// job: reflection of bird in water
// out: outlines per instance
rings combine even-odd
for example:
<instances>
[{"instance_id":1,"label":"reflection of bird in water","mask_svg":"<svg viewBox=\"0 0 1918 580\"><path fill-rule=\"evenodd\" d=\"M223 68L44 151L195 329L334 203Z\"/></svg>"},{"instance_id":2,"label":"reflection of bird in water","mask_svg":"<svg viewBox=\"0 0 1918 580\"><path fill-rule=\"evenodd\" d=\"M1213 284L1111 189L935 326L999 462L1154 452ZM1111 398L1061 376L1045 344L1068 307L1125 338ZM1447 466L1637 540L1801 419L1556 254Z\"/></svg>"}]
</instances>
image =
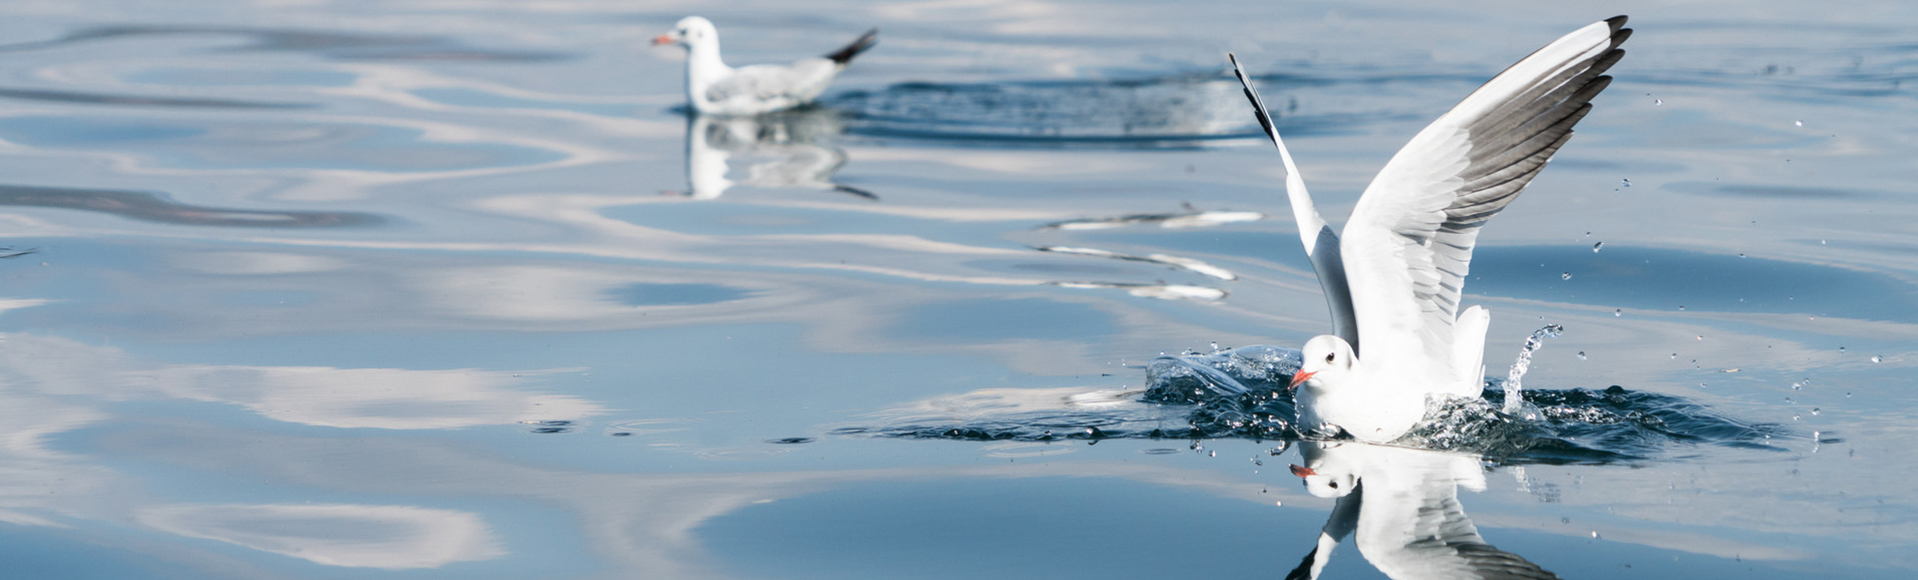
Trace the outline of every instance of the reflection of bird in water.
<instances>
[{"instance_id":1,"label":"reflection of bird in water","mask_svg":"<svg viewBox=\"0 0 1918 580\"><path fill-rule=\"evenodd\" d=\"M754 116L714 116L694 114L689 117L687 136L687 178L690 190L685 195L698 199L718 199L730 186L786 187L834 190L876 200L875 194L851 187L835 184L830 179L848 160L845 152L829 142L845 130L837 111L821 108L803 108ZM749 160L762 158L744 168L741 182L729 179L730 163L735 156Z\"/></svg>"},{"instance_id":2,"label":"reflection of bird in water","mask_svg":"<svg viewBox=\"0 0 1918 580\"><path fill-rule=\"evenodd\" d=\"M1554 574L1525 559L1487 544L1458 502L1458 487L1482 491L1486 484L1477 457L1371 444L1305 441L1300 445L1306 466L1292 466L1293 473L1302 477L1311 495L1338 500L1314 548L1286 580L1314 579L1319 576L1337 543L1349 534L1365 559L1393 579L1557 579Z\"/></svg>"},{"instance_id":3,"label":"reflection of bird in water","mask_svg":"<svg viewBox=\"0 0 1918 580\"><path fill-rule=\"evenodd\" d=\"M1303 366L1294 378L1299 424L1308 429L1342 430L1364 441L1387 441L1398 438L1423 418L1428 397L1478 397L1483 385L1482 358L1489 313L1478 305L1459 312L1458 306L1478 230L1522 191L1570 136L1574 125L1591 110L1590 101L1610 83L1602 73L1624 56L1617 46L1631 35L1623 15L1583 27L1545 46L1493 78L1417 135L1380 171L1354 208L1340 239L1317 213L1287 150L1241 68L1237 71L1261 123L1279 150L1287 174L1286 187L1302 239L1333 313L1334 333L1311 338L1303 347Z\"/></svg>"},{"instance_id":4,"label":"reflection of bird in water","mask_svg":"<svg viewBox=\"0 0 1918 580\"><path fill-rule=\"evenodd\" d=\"M877 28L871 29L846 46L825 56L803 59L788 65L754 65L737 68L726 66L721 59L716 29L711 22L702 17L692 16L680 20L673 30L654 38L653 45L676 44L688 48L686 83L689 103L695 111L708 114L745 115L781 110L807 104L819 96L850 60L876 43Z\"/></svg>"}]
</instances>

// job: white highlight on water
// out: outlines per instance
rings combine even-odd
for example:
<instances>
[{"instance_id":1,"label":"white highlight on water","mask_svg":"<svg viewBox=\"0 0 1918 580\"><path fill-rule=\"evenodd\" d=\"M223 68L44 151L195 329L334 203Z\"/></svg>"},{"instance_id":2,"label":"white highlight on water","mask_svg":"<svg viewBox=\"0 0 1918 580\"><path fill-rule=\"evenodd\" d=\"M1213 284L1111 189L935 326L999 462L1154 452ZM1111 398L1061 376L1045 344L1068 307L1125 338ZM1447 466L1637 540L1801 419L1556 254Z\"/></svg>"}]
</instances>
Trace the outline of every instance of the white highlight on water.
<instances>
[{"instance_id":1,"label":"white highlight on water","mask_svg":"<svg viewBox=\"0 0 1918 580\"><path fill-rule=\"evenodd\" d=\"M1536 330L1526 341L1517 358L1509 370L1507 379L1504 385L1505 400L1502 411L1508 414L1518 413L1523 403L1520 394L1522 389L1521 380L1524 374L1528 373L1533 353L1541 347L1544 338L1560 336L1564 330L1562 325L1552 324Z\"/></svg>"}]
</instances>

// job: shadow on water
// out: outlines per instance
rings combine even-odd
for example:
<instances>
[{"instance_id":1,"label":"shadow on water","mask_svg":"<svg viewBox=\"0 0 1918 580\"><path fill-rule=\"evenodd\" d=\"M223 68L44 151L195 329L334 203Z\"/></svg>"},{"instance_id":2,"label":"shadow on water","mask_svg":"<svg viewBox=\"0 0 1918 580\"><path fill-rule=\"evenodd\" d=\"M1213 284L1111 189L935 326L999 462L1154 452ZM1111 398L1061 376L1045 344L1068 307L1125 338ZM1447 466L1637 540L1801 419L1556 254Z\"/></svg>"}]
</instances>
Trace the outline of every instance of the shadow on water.
<instances>
[{"instance_id":1,"label":"shadow on water","mask_svg":"<svg viewBox=\"0 0 1918 580\"><path fill-rule=\"evenodd\" d=\"M380 217L370 214L350 212L278 211L227 209L181 204L152 193L126 191L6 185L0 185L0 206L22 206L73 209L107 213L144 221L176 224L235 227L288 228L318 228L374 225L383 221Z\"/></svg>"},{"instance_id":2,"label":"shadow on water","mask_svg":"<svg viewBox=\"0 0 1918 580\"><path fill-rule=\"evenodd\" d=\"M882 413L888 425L839 428L835 434L930 439L1040 441L1122 439L1199 439L1227 438L1287 441L1309 440L1294 423L1293 399L1285 387L1299 364L1299 351L1269 346L1250 346L1207 354L1195 353L1160 357L1147 365L1145 389L1089 392L1083 389L981 391ZM1502 413L1503 381L1489 380L1482 399L1448 404L1428 411L1428 421L1392 445L1475 454L1494 464L1602 464L1670 458L1678 447L1702 445L1779 450L1768 443L1772 437L1788 435L1788 430L1776 424L1750 423L1719 415L1681 397L1610 387L1603 389L1526 389L1524 412Z\"/></svg>"},{"instance_id":3,"label":"shadow on water","mask_svg":"<svg viewBox=\"0 0 1918 580\"><path fill-rule=\"evenodd\" d=\"M446 38L427 36L370 34L229 26L107 26L77 30L57 39L0 45L0 52L54 49L82 43L134 37L167 36L239 36L251 40L248 44L223 50L242 52L301 52L315 54L338 60L385 61L545 62L572 58L568 54L552 52L499 50L472 48Z\"/></svg>"}]
</instances>

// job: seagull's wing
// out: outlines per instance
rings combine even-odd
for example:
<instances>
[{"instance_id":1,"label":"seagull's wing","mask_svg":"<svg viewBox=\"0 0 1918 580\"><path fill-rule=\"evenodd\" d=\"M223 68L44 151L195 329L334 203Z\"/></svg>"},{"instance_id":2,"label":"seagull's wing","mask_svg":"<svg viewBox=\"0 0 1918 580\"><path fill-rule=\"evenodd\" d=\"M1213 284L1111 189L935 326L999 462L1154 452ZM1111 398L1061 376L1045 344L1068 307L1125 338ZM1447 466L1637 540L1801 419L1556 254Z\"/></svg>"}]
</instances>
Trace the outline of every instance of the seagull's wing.
<instances>
[{"instance_id":1,"label":"seagull's wing","mask_svg":"<svg viewBox=\"0 0 1918 580\"><path fill-rule=\"evenodd\" d=\"M1256 118L1278 150L1286 173L1286 190L1302 242L1319 280L1332 316L1335 334L1346 341L1357 352L1360 345L1353 302L1341 257L1338 237L1316 210L1293 160L1278 133L1271 116L1234 55L1227 53L1234 71L1255 111Z\"/></svg>"},{"instance_id":2,"label":"seagull's wing","mask_svg":"<svg viewBox=\"0 0 1918 580\"><path fill-rule=\"evenodd\" d=\"M1346 274L1352 286L1359 330L1369 356L1398 365L1454 366L1454 321L1478 228L1518 195L1571 135L1573 125L1589 112L1591 99L1610 83L1602 73L1624 56L1617 46L1631 34L1622 15L1577 30L1538 50L1493 78L1421 132L1393 157L1364 192L1343 232ZM1449 376L1478 369L1410 368L1410 372Z\"/></svg>"},{"instance_id":3,"label":"seagull's wing","mask_svg":"<svg viewBox=\"0 0 1918 580\"><path fill-rule=\"evenodd\" d=\"M826 58L810 58L787 65L755 65L736 68L732 74L709 85L706 90L706 97L709 102L720 104L731 102L763 103L783 108L808 102L823 92L837 72L840 65Z\"/></svg>"},{"instance_id":4,"label":"seagull's wing","mask_svg":"<svg viewBox=\"0 0 1918 580\"><path fill-rule=\"evenodd\" d=\"M1363 487L1361 485L1345 496L1338 498L1313 550L1304 557L1299 565L1286 576L1284 580L1315 580L1319 578L1338 543L1354 531L1357 526L1360 507L1362 503Z\"/></svg>"},{"instance_id":5,"label":"seagull's wing","mask_svg":"<svg viewBox=\"0 0 1918 580\"><path fill-rule=\"evenodd\" d=\"M1541 580L1559 577L1516 554L1500 550L1486 543L1458 501L1458 488L1468 477L1480 474L1477 458L1418 451L1411 454L1397 453L1391 461L1377 462L1359 483L1366 496L1359 515L1354 543L1367 561L1391 578Z\"/></svg>"}]
</instances>

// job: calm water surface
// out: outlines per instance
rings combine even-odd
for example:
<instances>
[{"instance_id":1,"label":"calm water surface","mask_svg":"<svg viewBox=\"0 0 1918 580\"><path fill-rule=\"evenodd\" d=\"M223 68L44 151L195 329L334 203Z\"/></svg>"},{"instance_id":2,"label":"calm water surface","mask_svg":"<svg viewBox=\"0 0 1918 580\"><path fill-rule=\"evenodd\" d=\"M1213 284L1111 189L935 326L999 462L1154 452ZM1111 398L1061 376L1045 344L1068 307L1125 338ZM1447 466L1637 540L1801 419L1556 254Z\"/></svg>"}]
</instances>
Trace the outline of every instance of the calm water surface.
<instances>
[{"instance_id":1,"label":"calm water surface","mask_svg":"<svg viewBox=\"0 0 1918 580\"><path fill-rule=\"evenodd\" d=\"M1749 446L1678 437L1628 459L1574 462L1437 459L1423 492L1464 507L1485 541L1566 577L1906 578L1918 570L1918 493L1912 492L1918 356L1918 85L1918 9L1906 3L1628 2L1574 9L1501 1L1466 6L1237 2L1197 7L1125 2L512 2L228 1L175 3L31 1L0 4L0 288L0 562L9 578L1052 578L1283 577L1309 551L1335 501L1311 495L1285 463L1378 465L1243 437L1070 439L1065 420L1054 440L885 437L874 427L999 425L1044 432L1060 416L1189 430L1192 407L1139 402L1148 363L1161 354L1263 344L1292 347L1330 327L1279 189L1281 172L1223 66L1235 50L1258 77L1327 216L1341 221L1369 177L1412 134L1505 65L1577 26L1625 12L1637 31L1597 108L1526 195L1484 231L1467 299L1494 311L1487 367L1499 376L1534 328L1565 325L1535 356L1530 389L1610 388L1665 396L1763 430ZM646 42L693 12L716 21L732 64L786 60L832 50L872 25L884 30L816 109L752 119L689 119L680 112L683 52ZM1326 578L1383 577L1349 542L1329 562Z\"/></svg>"}]
</instances>

